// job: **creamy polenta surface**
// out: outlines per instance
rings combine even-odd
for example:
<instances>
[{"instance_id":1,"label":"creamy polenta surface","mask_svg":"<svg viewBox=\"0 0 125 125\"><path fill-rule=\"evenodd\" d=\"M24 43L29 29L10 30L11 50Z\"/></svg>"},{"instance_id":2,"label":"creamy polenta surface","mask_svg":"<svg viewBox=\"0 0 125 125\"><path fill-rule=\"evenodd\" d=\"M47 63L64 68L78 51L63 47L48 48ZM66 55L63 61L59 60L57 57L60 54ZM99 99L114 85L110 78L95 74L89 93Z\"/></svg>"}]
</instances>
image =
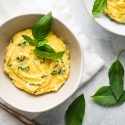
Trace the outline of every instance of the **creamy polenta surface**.
<instances>
[{"instance_id":1,"label":"creamy polenta surface","mask_svg":"<svg viewBox=\"0 0 125 125\"><path fill-rule=\"evenodd\" d=\"M34 50L35 46L33 46L28 43L23 39L22 35L26 35L32 38L33 38L31 29L26 29L26 30L18 32L18 33L14 35L14 36L10 42L8 47L6 49L5 59L4 70L9 76L12 80L12 82L16 87L34 95L45 94L52 91L57 91L65 82L68 77L70 70L69 51L66 44L64 43L62 39L58 38L54 33L50 31L49 35L45 38L50 42L46 43L48 44L57 52L61 51L65 51L64 55L63 55L62 59L54 60L42 58L34 54Z\"/></svg>"},{"instance_id":2,"label":"creamy polenta surface","mask_svg":"<svg viewBox=\"0 0 125 125\"><path fill-rule=\"evenodd\" d=\"M104 13L110 17L112 19L120 23L125 23L125 0L107 0L107 7L105 7L104 12Z\"/></svg>"}]
</instances>

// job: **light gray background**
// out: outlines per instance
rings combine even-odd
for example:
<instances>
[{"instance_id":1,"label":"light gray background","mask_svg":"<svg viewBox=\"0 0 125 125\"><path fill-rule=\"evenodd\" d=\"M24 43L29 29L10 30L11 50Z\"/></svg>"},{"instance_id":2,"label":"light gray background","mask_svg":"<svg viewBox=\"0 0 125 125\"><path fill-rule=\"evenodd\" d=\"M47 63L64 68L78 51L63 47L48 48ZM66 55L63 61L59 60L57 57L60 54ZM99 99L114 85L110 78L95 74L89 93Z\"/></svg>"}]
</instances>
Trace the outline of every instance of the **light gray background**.
<instances>
[{"instance_id":1,"label":"light gray background","mask_svg":"<svg viewBox=\"0 0 125 125\"><path fill-rule=\"evenodd\" d=\"M125 125L125 104L119 105L120 106L108 107L104 107L97 104L89 97L94 94L100 87L104 86L109 85L108 76L108 70L110 66L115 60L118 54L121 50L125 49L125 38L124 36L120 36L112 33L103 28L92 19L85 9L83 5L82 0L65 0L72 14L83 31L83 32L87 37L91 45L102 59L106 62L105 66L88 82L83 85L80 89L76 91L72 97L71 97L66 101L64 103L53 109L48 111L41 114L36 118L34 120L38 122L39 124L44 125L65 125L65 118L64 118L66 110L73 100L81 94L84 93L85 98L86 102L86 108L85 115L83 121L83 125ZM125 66L125 54L123 54L120 59L123 65Z\"/></svg>"}]
</instances>

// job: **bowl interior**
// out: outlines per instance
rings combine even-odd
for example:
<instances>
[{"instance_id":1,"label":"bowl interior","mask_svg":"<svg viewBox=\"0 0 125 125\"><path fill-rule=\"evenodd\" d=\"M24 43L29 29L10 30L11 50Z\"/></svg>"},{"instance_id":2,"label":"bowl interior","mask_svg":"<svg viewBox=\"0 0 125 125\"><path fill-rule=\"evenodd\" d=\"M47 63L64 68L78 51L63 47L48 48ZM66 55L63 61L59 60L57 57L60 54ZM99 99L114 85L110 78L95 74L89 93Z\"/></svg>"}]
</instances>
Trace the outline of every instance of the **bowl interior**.
<instances>
[{"instance_id":1,"label":"bowl interior","mask_svg":"<svg viewBox=\"0 0 125 125\"><path fill-rule=\"evenodd\" d=\"M9 42L13 36L17 32L28 28L32 28L32 26L44 15L34 14L28 14L30 15L25 15L19 16L10 20L3 24L0 28L0 78L1 76L0 85L0 97L5 101L16 108L24 111L33 112L40 112L45 111L52 108L56 106L64 101L74 93L78 87L81 79L82 73L82 68L83 64L82 55L81 49L76 37L73 34L63 23L58 20L54 18L53 19L52 27L52 31L58 36L64 39L64 41L68 44L70 52L70 59L71 63L70 74L66 82L61 88L58 92L55 92L44 95L38 96L34 96L27 93L16 88L12 83L10 79L3 70L4 60L5 48L8 46Z\"/></svg>"},{"instance_id":2,"label":"bowl interior","mask_svg":"<svg viewBox=\"0 0 125 125\"><path fill-rule=\"evenodd\" d=\"M85 7L87 11L95 21L99 24L104 28L111 32L116 34L125 36L125 24L121 24L116 22L109 19L106 15L102 14L98 17L97 18L93 18L92 15L92 11L93 5L95 0L82 0Z\"/></svg>"}]
</instances>

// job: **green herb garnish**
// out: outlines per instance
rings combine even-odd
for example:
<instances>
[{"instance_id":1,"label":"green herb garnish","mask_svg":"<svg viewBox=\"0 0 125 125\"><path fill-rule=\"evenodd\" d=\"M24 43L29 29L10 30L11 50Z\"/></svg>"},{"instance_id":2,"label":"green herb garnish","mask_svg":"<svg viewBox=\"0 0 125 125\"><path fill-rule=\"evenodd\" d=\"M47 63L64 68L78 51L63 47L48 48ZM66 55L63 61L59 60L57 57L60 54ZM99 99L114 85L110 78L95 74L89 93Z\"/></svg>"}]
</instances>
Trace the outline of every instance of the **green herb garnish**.
<instances>
[{"instance_id":1,"label":"green herb garnish","mask_svg":"<svg viewBox=\"0 0 125 125\"><path fill-rule=\"evenodd\" d=\"M16 59L16 60L20 61L24 61L25 60L25 56L19 56L21 57L17 56Z\"/></svg>"},{"instance_id":2,"label":"green herb garnish","mask_svg":"<svg viewBox=\"0 0 125 125\"><path fill-rule=\"evenodd\" d=\"M124 50L118 55L118 56L117 60L111 65L111 68L110 68L108 73L109 77L109 81L111 89L115 96L117 100L119 99L123 92L123 88L124 76L124 69L121 63L120 64L119 58L121 54Z\"/></svg>"},{"instance_id":3,"label":"green herb garnish","mask_svg":"<svg viewBox=\"0 0 125 125\"><path fill-rule=\"evenodd\" d=\"M62 57L65 52L66 51L56 52L55 51L52 47L45 43L49 42L44 38L49 34L49 33L51 29L52 23L52 14L51 12L41 18L33 27L32 32L32 36L33 34L34 39L30 38L29 36L23 35L22 36L30 45L35 46L34 53L38 56L43 57L41 58L54 59L58 59L62 58Z\"/></svg>"},{"instance_id":4,"label":"green herb garnish","mask_svg":"<svg viewBox=\"0 0 125 125\"><path fill-rule=\"evenodd\" d=\"M104 86L99 89L91 98L93 98L93 100L99 104L106 106L109 106L117 104L122 103L125 101L125 91L123 90L124 74L124 69L120 61L119 62L119 58L121 54L121 53L125 50L121 51L117 58L117 59L111 66L108 73L109 77L109 82L110 86Z\"/></svg>"},{"instance_id":5,"label":"green herb garnish","mask_svg":"<svg viewBox=\"0 0 125 125\"><path fill-rule=\"evenodd\" d=\"M13 42L13 39L11 39L10 42Z\"/></svg>"},{"instance_id":6,"label":"green herb garnish","mask_svg":"<svg viewBox=\"0 0 125 125\"><path fill-rule=\"evenodd\" d=\"M65 72L67 71L65 70L60 69L58 73L59 75L63 75L64 71Z\"/></svg>"},{"instance_id":7,"label":"green herb garnish","mask_svg":"<svg viewBox=\"0 0 125 125\"><path fill-rule=\"evenodd\" d=\"M69 107L67 111L66 112L65 116L66 120L66 125L82 125L82 123L85 111L85 101L84 96L82 93L80 96L75 99Z\"/></svg>"},{"instance_id":8,"label":"green herb garnish","mask_svg":"<svg viewBox=\"0 0 125 125\"><path fill-rule=\"evenodd\" d=\"M44 44L48 45L45 43L49 42L45 39L43 40L38 42L37 47L40 47L44 45Z\"/></svg>"},{"instance_id":9,"label":"green herb garnish","mask_svg":"<svg viewBox=\"0 0 125 125\"><path fill-rule=\"evenodd\" d=\"M26 41L26 43L27 41L30 45L35 46L37 45L37 41L28 36L24 35L22 35L23 37Z\"/></svg>"},{"instance_id":10,"label":"green herb garnish","mask_svg":"<svg viewBox=\"0 0 125 125\"><path fill-rule=\"evenodd\" d=\"M58 71L54 70L51 74L53 75L58 74Z\"/></svg>"},{"instance_id":11,"label":"green herb garnish","mask_svg":"<svg viewBox=\"0 0 125 125\"><path fill-rule=\"evenodd\" d=\"M28 66L24 68L20 66L19 65L18 70L27 71L31 70L30 69L30 67Z\"/></svg>"},{"instance_id":12,"label":"green herb garnish","mask_svg":"<svg viewBox=\"0 0 125 125\"><path fill-rule=\"evenodd\" d=\"M11 64L6 65L9 66L9 67L13 65Z\"/></svg>"},{"instance_id":13,"label":"green herb garnish","mask_svg":"<svg viewBox=\"0 0 125 125\"><path fill-rule=\"evenodd\" d=\"M35 54L43 58L54 59L59 59L63 56L64 52L65 51L59 52L55 53L57 52L51 52L51 49L48 49L48 51L46 50L47 51L42 51L42 48L45 48L43 47L36 47L34 51Z\"/></svg>"},{"instance_id":14,"label":"green herb garnish","mask_svg":"<svg viewBox=\"0 0 125 125\"><path fill-rule=\"evenodd\" d=\"M125 101L125 91L123 92L119 100L117 101L110 87L111 86L105 86L101 87L91 98L93 98L93 100L97 103L101 105L108 106L110 106L122 103Z\"/></svg>"},{"instance_id":15,"label":"green herb garnish","mask_svg":"<svg viewBox=\"0 0 125 125\"><path fill-rule=\"evenodd\" d=\"M95 0L93 7L92 12L93 17L96 17L100 15L105 7L107 6L107 0Z\"/></svg>"},{"instance_id":16,"label":"green herb garnish","mask_svg":"<svg viewBox=\"0 0 125 125\"><path fill-rule=\"evenodd\" d=\"M17 45L20 46L26 46L26 41L23 42Z\"/></svg>"},{"instance_id":17,"label":"green herb garnish","mask_svg":"<svg viewBox=\"0 0 125 125\"><path fill-rule=\"evenodd\" d=\"M31 86L35 86L35 84L31 83L28 84Z\"/></svg>"}]
</instances>

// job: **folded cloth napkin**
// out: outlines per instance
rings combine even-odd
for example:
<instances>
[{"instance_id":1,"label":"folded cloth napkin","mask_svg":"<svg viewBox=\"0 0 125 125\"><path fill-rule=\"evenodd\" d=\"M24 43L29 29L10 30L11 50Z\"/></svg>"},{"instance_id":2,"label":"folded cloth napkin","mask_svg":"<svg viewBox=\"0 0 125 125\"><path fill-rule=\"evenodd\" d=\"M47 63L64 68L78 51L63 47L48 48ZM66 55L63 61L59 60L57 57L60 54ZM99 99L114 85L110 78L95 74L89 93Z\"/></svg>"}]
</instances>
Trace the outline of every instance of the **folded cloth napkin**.
<instances>
[{"instance_id":1,"label":"folded cloth napkin","mask_svg":"<svg viewBox=\"0 0 125 125\"><path fill-rule=\"evenodd\" d=\"M0 25L9 19L13 17L17 16L21 14L34 13L47 13L51 11L52 11L53 15L54 16L61 19L63 21L68 25L70 26L70 27L75 33L79 39L79 41L84 51L84 69L82 81L81 80L80 86L81 86L90 79L91 79L94 74L104 65L104 61L98 56L90 45L86 37L83 33L79 26L77 24L75 20L69 10L64 0L23 0L24 1L16 0L0 0L0 17L1 15ZM0 125L22 125L22 123L17 120L12 116L10 115L0 108ZM15 110L25 116L30 118L31 119L40 114L38 113L29 113L21 111L18 110L13 108ZM1 99L0 100L1 102L7 105L12 108L12 107L7 104Z\"/></svg>"}]
</instances>

